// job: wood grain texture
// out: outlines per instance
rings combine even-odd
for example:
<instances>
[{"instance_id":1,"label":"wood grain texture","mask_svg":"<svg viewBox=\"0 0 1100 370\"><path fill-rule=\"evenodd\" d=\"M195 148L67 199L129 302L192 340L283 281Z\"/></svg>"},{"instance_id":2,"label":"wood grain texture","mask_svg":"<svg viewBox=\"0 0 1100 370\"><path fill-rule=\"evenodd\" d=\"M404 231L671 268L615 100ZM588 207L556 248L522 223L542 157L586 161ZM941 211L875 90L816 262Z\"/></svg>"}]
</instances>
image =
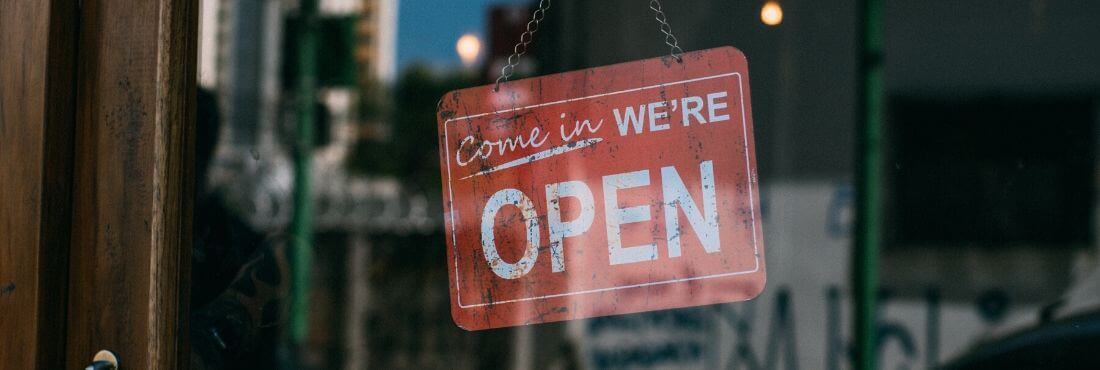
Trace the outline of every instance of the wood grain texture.
<instances>
[{"instance_id":1,"label":"wood grain texture","mask_svg":"<svg viewBox=\"0 0 1100 370\"><path fill-rule=\"evenodd\" d=\"M61 0L45 1L0 0L0 334L0 369L53 369L62 367L64 357L67 260L70 240L73 115L73 58L75 31L75 3Z\"/></svg>"},{"instance_id":2,"label":"wood grain texture","mask_svg":"<svg viewBox=\"0 0 1100 370\"><path fill-rule=\"evenodd\" d=\"M195 83L197 0L84 0L80 18L78 87L76 101L77 121L68 325L67 368L82 368L96 351L107 348L118 354L124 367L134 369L166 369L187 367L187 302L190 244Z\"/></svg>"}]
</instances>

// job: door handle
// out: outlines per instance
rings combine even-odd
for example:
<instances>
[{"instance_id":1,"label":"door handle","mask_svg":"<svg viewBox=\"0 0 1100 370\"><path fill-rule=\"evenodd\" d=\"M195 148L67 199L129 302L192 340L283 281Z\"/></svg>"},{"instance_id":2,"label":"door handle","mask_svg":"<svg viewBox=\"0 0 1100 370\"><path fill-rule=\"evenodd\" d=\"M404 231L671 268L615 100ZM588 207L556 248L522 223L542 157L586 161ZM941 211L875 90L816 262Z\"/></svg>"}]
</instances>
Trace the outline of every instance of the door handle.
<instances>
[{"instance_id":1,"label":"door handle","mask_svg":"<svg viewBox=\"0 0 1100 370\"><path fill-rule=\"evenodd\" d=\"M100 350L93 358L92 363L85 368L85 370L119 370L119 362L117 356L112 352L108 350Z\"/></svg>"}]
</instances>

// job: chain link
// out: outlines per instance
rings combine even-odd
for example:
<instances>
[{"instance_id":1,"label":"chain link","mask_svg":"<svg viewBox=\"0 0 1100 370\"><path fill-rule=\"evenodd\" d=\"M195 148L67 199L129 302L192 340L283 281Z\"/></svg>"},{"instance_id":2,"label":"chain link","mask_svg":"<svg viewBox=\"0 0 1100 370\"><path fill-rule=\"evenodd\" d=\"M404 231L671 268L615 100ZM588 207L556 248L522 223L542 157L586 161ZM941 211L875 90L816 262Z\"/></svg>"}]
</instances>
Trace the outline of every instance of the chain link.
<instances>
[{"instance_id":1,"label":"chain link","mask_svg":"<svg viewBox=\"0 0 1100 370\"><path fill-rule=\"evenodd\" d=\"M678 41L672 33L671 27L668 22L659 0L650 0L649 6L655 13L655 18L659 23L659 29L665 36L665 44L670 47L670 55L675 58L678 62L682 62L683 51L678 44Z\"/></svg>"},{"instance_id":2,"label":"chain link","mask_svg":"<svg viewBox=\"0 0 1100 370\"><path fill-rule=\"evenodd\" d=\"M529 44L533 41L533 35L538 30L540 22L544 19L547 10L551 4L551 0L540 0L537 9L533 12L531 20L526 24L526 29L521 35L519 42L514 46L513 53L509 56L496 81L493 91L499 91L500 84L512 77L521 56L527 53ZM668 22L659 0L650 0L649 6L655 13L655 18L659 24L659 29L665 36L665 44L670 47L670 55L681 63L683 52Z\"/></svg>"},{"instance_id":3,"label":"chain link","mask_svg":"<svg viewBox=\"0 0 1100 370\"><path fill-rule=\"evenodd\" d=\"M497 78L494 92L499 91L500 83L509 79L514 73L515 67L518 65L520 57L526 53L529 45L533 40L534 33L537 32L540 22L544 19L546 11L551 5L550 0L540 0L537 9L533 12L531 20L527 23L525 32L522 33L519 41L515 46L512 53L508 58L504 67L502 67L500 76Z\"/></svg>"}]
</instances>

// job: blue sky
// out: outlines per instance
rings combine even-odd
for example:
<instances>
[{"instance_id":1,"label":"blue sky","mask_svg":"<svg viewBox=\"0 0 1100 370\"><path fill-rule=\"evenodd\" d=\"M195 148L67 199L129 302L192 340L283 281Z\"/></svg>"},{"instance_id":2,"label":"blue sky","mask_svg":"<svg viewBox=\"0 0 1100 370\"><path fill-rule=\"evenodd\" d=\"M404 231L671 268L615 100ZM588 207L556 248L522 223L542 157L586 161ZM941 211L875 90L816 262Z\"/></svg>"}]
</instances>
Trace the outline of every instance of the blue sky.
<instances>
[{"instance_id":1,"label":"blue sky","mask_svg":"<svg viewBox=\"0 0 1100 370\"><path fill-rule=\"evenodd\" d=\"M437 68L448 68L460 66L460 62L455 52L455 43L462 34L472 32L484 38L488 6L498 4L525 4L532 0L400 0L397 39L397 62L399 74L410 63L418 61L425 62Z\"/></svg>"}]
</instances>

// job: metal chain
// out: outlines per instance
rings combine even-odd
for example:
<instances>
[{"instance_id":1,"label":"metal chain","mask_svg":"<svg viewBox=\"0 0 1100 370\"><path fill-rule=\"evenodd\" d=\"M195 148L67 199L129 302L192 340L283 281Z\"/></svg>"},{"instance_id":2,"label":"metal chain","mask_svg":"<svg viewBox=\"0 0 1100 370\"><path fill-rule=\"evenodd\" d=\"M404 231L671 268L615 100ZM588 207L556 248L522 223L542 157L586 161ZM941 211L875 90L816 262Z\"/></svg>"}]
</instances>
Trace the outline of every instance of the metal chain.
<instances>
[{"instance_id":1,"label":"metal chain","mask_svg":"<svg viewBox=\"0 0 1100 370\"><path fill-rule=\"evenodd\" d=\"M659 0L650 0L649 6L655 13L655 18L659 23L659 30L665 34L665 42L670 48L670 55L675 58L678 62L682 62L683 51L678 44L678 41L672 33L671 27L667 21L667 18L663 11Z\"/></svg>"},{"instance_id":2,"label":"metal chain","mask_svg":"<svg viewBox=\"0 0 1100 370\"><path fill-rule=\"evenodd\" d=\"M531 20L527 23L525 32L522 33L519 41L515 46L504 67L502 67L500 76L497 79L494 91L499 91L500 83L507 80L512 76L521 56L527 52L528 45L533 41L533 34L538 31L539 23L544 19L546 10L550 7L550 0L540 0L537 9L533 12Z\"/></svg>"},{"instance_id":3,"label":"metal chain","mask_svg":"<svg viewBox=\"0 0 1100 370\"><path fill-rule=\"evenodd\" d=\"M547 10L551 4L551 0L540 0L537 9L533 12L531 20L526 24L526 30L522 33L519 41L514 47L513 52L507 59L495 84L493 91L499 91L500 84L512 77L522 55L526 54L529 45L533 40L533 35L538 30L540 22L544 19ZM655 13L655 18L659 23L659 29L665 36L665 44L670 47L670 55L678 61L682 62L683 49L678 45L678 41L673 34L659 0L650 0L649 6Z\"/></svg>"}]
</instances>

